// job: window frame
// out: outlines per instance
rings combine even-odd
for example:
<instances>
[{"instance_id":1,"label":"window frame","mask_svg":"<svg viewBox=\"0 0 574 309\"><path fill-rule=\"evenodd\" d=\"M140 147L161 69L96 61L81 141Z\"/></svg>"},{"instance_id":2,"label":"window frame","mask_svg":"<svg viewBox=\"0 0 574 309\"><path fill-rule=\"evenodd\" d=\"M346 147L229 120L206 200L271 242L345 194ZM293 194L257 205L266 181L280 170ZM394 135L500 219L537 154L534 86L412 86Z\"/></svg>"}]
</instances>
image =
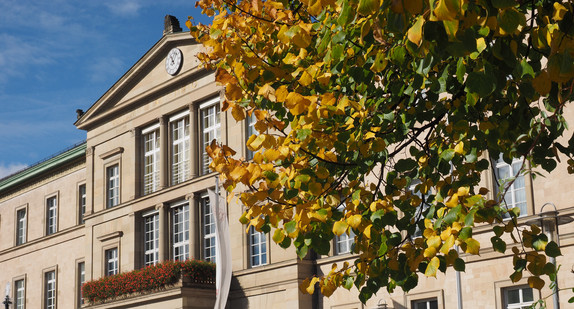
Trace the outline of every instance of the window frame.
<instances>
[{"instance_id":1,"label":"window frame","mask_svg":"<svg viewBox=\"0 0 574 309\"><path fill-rule=\"evenodd\" d=\"M254 226L250 226L248 236L248 242L249 250L248 248L249 255L249 259L250 267L258 267L266 265L269 263L268 258L268 247L267 234L257 231ZM255 257L258 260L255 263ZM253 240L257 240L256 242Z\"/></svg>"},{"instance_id":2,"label":"window frame","mask_svg":"<svg viewBox=\"0 0 574 309\"><path fill-rule=\"evenodd\" d=\"M503 308L508 309L520 309L525 306L529 306L533 304L536 300L534 289L526 285L522 285L518 286L515 286L503 288L501 293L503 300ZM517 290L519 291L519 302L515 303L509 304L509 296L508 292ZM524 295L523 290L528 289L532 292L532 300L528 301L524 301Z\"/></svg>"},{"instance_id":3,"label":"window frame","mask_svg":"<svg viewBox=\"0 0 574 309\"><path fill-rule=\"evenodd\" d=\"M528 216L531 212L530 205L532 204L529 198L529 187L527 182L528 178L524 173L515 174L514 169L514 165L520 163L519 169L527 169L528 167L524 161L523 163L523 158L513 158L511 164L509 164L503 160L501 153L498 158L492 158L493 170L493 177L494 191L497 197L501 194L500 190L502 185L511 178L515 178L515 179L506 192L505 196L500 196L500 205L508 210L512 209L516 207L520 208L521 212L519 217ZM507 168L509 172L509 177L505 178L500 178L500 169ZM517 201L516 193L519 191L523 191L524 201ZM512 200L509 204L506 200L506 195L510 195ZM516 188L517 181L524 183L520 188ZM507 214L504 218L506 219L511 218ZM517 206L524 203L524 207Z\"/></svg>"},{"instance_id":4,"label":"window frame","mask_svg":"<svg viewBox=\"0 0 574 309\"><path fill-rule=\"evenodd\" d=\"M154 210L142 214L143 234L143 263L144 267L155 265L159 262L159 253L160 231L160 216L158 210ZM152 230L147 230L150 222ZM148 249L148 243L151 244L150 249ZM149 234L151 237L148 241L148 236ZM151 217L152 221L147 222ZM153 257L148 261L149 256Z\"/></svg>"},{"instance_id":5,"label":"window frame","mask_svg":"<svg viewBox=\"0 0 574 309\"><path fill-rule=\"evenodd\" d=\"M42 284L43 282L42 289L42 309L53 309L57 308L57 303L58 299L57 294L58 289L57 284L58 284L57 273L57 266L56 266L43 270L42 275ZM49 298L49 294L50 290L53 294L53 298ZM49 274L53 274L53 278L48 279ZM50 285L51 281L54 289L49 289ZM53 299L53 304L49 304L49 299Z\"/></svg>"},{"instance_id":6,"label":"window frame","mask_svg":"<svg viewBox=\"0 0 574 309\"><path fill-rule=\"evenodd\" d=\"M80 309L82 305L86 303L83 297L82 287L85 282L86 282L85 277L85 261L82 259L76 261L76 303L76 307Z\"/></svg>"},{"instance_id":7,"label":"window frame","mask_svg":"<svg viewBox=\"0 0 574 309\"><path fill-rule=\"evenodd\" d=\"M104 269L103 267L104 273L104 277L107 277L119 274L120 265L119 264L119 251L118 247L110 247L112 248L105 249L104 252ZM110 264L114 265L112 266L114 267L110 268Z\"/></svg>"},{"instance_id":8,"label":"window frame","mask_svg":"<svg viewBox=\"0 0 574 309\"><path fill-rule=\"evenodd\" d=\"M12 279L12 284L14 288L13 291L13 309L25 309L26 307L26 286L27 284L26 275L23 275ZM19 298L19 290L18 283L21 282L22 284L21 290L22 290L21 298ZM21 300L21 304L20 302L19 300Z\"/></svg>"},{"instance_id":9,"label":"window frame","mask_svg":"<svg viewBox=\"0 0 574 309\"><path fill-rule=\"evenodd\" d=\"M59 194L55 193L50 195L45 198L45 219L44 224L45 222L45 227L44 231L46 236L54 234L58 232L58 214L59 198ZM52 201L54 201L54 205L49 204ZM53 224L49 223L53 218Z\"/></svg>"},{"instance_id":10,"label":"window frame","mask_svg":"<svg viewBox=\"0 0 574 309\"><path fill-rule=\"evenodd\" d=\"M252 111L251 115L247 115L245 119L245 134L246 134L244 146L246 151L245 156L246 160L252 160L254 157L255 151L251 151L247 146L247 142L252 135L258 135L258 133L256 129L255 130L255 125L257 122L254 111L253 113Z\"/></svg>"},{"instance_id":11,"label":"window frame","mask_svg":"<svg viewBox=\"0 0 574 309\"><path fill-rule=\"evenodd\" d=\"M200 147L199 152L199 169L200 175L206 175L210 173L209 167L208 167L211 162L211 158L207 154L206 147L210 145L213 140L221 140L221 121L220 98L219 96L206 100L198 106L198 112L199 122L198 120L199 128L198 133L200 134L199 143ZM214 125L207 127L203 124L206 117L212 115L211 113L205 116L203 111L207 111L213 108L215 110L214 115ZM205 140L205 135L207 134L211 135L213 133L214 136L208 141Z\"/></svg>"},{"instance_id":12,"label":"window frame","mask_svg":"<svg viewBox=\"0 0 574 309\"><path fill-rule=\"evenodd\" d=\"M215 219L215 215L212 211L211 206L211 202L207 193L203 193L200 197L201 229L201 255L203 260L214 262L216 261L217 254L216 249L216 234Z\"/></svg>"},{"instance_id":13,"label":"window frame","mask_svg":"<svg viewBox=\"0 0 574 309\"><path fill-rule=\"evenodd\" d=\"M28 241L27 236L27 230L28 223L27 225L28 213L28 205L26 204L24 205L19 207L15 209L15 243L14 241L15 246L23 245L24 244ZM22 220L22 227L20 226L21 220L19 216L20 212L24 212L24 216ZM22 233L19 232L22 231ZM19 239L22 238L21 240Z\"/></svg>"},{"instance_id":14,"label":"window frame","mask_svg":"<svg viewBox=\"0 0 574 309\"><path fill-rule=\"evenodd\" d=\"M176 185L191 179L191 130L190 111L188 109L174 115L169 118L169 124L170 160L170 185ZM183 134L177 134L180 138L176 138L176 126L178 130L182 130ZM176 155L179 155L180 160L176 160ZM175 151L177 147L180 151Z\"/></svg>"},{"instance_id":15,"label":"window frame","mask_svg":"<svg viewBox=\"0 0 574 309\"><path fill-rule=\"evenodd\" d=\"M439 303L437 298L435 297L431 298L421 299L412 300L411 303L411 308L415 309L419 309L417 307L417 305L424 304L426 304L426 308L421 308L424 309L433 309L431 306L431 302L435 302L436 304L436 308L439 308Z\"/></svg>"},{"instance_id":16,"label":"window frame","mask_svg":"<svg viewBox=\"0 0 574 309\"><path fill-rule=\"evenodd\" d=\"M107 209L115 207L121 203L121 170L119 162L115 162L105 165L105 208ZM116 169L117 173L113 175L109 172L114 170Z\"/></svg>"},{"instance_id":17,"label":"window frame","mask_svg":"<svg viewBox=\"0 0 574 309\"><path fill-rule=\"evenodd\" d=\"M355 242L355 234L349 226L349 228L348 233L341 234L340 237L336 235L334 239L335 243L334 245L335 255L341 255L354 253L352 251L352 246ZM344 244L346 249L342 250L340 245L341 245Z\"/></svg>"},{"instance_id":18,"label":"window frame","mask_svg":"<svg viewBox=\"0 0 574 309\"><path fill-rule=\"evenodd\" d=\"M78 225L84 224L85 222L84 218L86 210L87 194L87 188L86 183L82 183L77 185L77 205L78 215L77 219L78 221ZM82 187L83 189L83 194L82 191Z\"/></svg>"},{"instance_id":19,"label":"window frame","mask_svg":"<svg viewBox=\"0 0 574 309\"><path fill-rule=\"evenodd\" d=\"M179 260L184 261L190 258L190 209L188 201L180 201L170 205L170 217L171 221L170 228L170 256L172 260Z\"/></svg>"},{"instance_id":20,"label":"window frame","mask_svg":"<svg viewBox=\"0 0 574 309\"><path fill-rule=\"evenodd\" d=\"M160 123L158 122L154 124L144 128L141 130L142 150L142 194L145 196L160 190L161 172L161 144ZM150 165L150 172L146 174L146 168ZM147 146L148 141L153 146L148 149ZM150 163L147 163L148 156L151 160ZM153 136L148 140L148 136Z\"/></svg>"}]
</instances>

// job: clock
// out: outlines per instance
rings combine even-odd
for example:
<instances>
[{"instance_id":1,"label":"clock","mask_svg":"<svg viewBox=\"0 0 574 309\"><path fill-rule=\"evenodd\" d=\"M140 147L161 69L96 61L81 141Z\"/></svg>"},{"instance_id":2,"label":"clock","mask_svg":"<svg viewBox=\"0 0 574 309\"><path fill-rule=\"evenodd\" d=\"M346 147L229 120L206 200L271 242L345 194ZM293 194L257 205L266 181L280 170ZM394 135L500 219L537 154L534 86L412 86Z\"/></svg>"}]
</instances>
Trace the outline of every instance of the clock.
<instances>
[{"instance_id":1,"label":"clock","mask_svg":"<svg viewBox=\"0 0 574 309\"><path fill-rule=\"evenodd\" d=\"M166 59L165 66L167 73L173 76L177 74L180 69L182 65L182 54L181 50L177 48L172 48L169 52Z\"/></svg>"}]
</instances>

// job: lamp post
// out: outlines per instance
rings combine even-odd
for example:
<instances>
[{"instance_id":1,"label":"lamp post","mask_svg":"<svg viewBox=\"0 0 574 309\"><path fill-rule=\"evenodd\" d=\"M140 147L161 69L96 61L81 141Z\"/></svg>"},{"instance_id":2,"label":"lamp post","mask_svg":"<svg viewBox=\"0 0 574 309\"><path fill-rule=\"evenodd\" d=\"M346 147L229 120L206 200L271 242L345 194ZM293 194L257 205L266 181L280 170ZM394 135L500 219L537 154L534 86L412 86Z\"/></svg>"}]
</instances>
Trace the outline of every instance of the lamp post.
<instances>
[{"instance_id":1,"label":"lamp post","mask_svg":"<svg viewBox=\"0 0 574 309\"><path fill-rule=\"evenodd\" d=\"M9 305L12 304L12 303L9 297L10 291L10 283L9 281L6 285L5 294L5 300L3 302L4 306L5 304L5 309L9 309Z\"/></svg>"},{"instance_id":2,"label":"lamp post","mask_svg":"<svg viewBox=\"0 0 574 309\"><path fill-rule=\"evenodd\" d=\"M568 216L559 216L556 206L552 202L547 202L540 208L539 218L528 221L527 223L530 224L534 223L540 225L544 234L548 237L549 241L554 241L560 247L559 238L559 225L572 222L574 219ZM556 275L556 281L553 288L553 295L552 293L554 309L560 309L559 296L558 280ZM557 265L555 257L550 257L550 262L555 266ZM548 211L544 212L544 208L549 205L555 209Z\"/></svg>"}]
</instances>

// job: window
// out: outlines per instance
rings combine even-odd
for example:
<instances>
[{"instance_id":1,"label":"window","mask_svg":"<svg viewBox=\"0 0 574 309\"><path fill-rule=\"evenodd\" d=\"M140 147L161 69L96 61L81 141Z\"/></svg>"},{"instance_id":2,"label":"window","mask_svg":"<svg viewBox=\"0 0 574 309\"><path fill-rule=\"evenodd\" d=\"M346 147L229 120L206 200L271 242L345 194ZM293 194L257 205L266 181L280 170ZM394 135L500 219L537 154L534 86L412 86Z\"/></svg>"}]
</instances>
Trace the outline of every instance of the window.
<instances>
[{"instance_id":1,"label":"window","mask_svg":"<svg viewBox=\"0 0 574 309\"><path fill-rule=\"evenodd\" d=\"M17 309L24 309L25 307L25 283L24 279L19 279L21 280L16 280L14 284L15 288L14 303L14 308Z\"/></svg>"},{"instance_id":2,"label":"window","mask_svg":"<svg viewBox=\"0 0 574 309\"><path fill-rule=\"evenodd\" d=\"M46 235L50 235L57 232L57 197L53 196L55 197L48 198L46 201L47 205L46 206Z\"/></svg>"},{"instance_id":3,"label":"window","mask_svg":"<svg viewBox=\"0 0 574 309\"><path fill-rule=\"evenodd\" d=\"M82 287L85 282L85 263L80 261L77 265L77 307L79 308L85 303L83 298Z\"/></svg>"},{"instance_id":4,"label":"window","mask_svg":"<svg viewBox=\"0 0 574 309\"><path fill-rule=\"evenodd\" d=\"M56 309L56 275L55 271L49 271L44 273L44 309Z\"/></svg>"},{"instance_id":5,"label":"window","mask_svg":"<svg viewBox=\"0 0 574 309\"><path fill-rule=\"evenodd\" d=\"M20 245L25 243L26 241L26 233L27 223L26 208L22 208L24 209L20 209L17 211L17 215L16 240L16 245Z\"/></svg>"},{"instance_id":6,"label":"window","mask_svg":"<svg viewBox=\"0 0 574 309\"><path fill-rule=\"evenodd\" d=\"M335 237L335 242L336 254L339 255L348 253L352 252L352 245L354 244L355 234L350 228L349 230L349 236L348 234L344 234Z\"/></svg>"},{"instance_id":7,"label":"window","mask_svg":"<svg viewBox=\"0 0 574 309\"><path fill-rule=\"evenodd\" d=\"M110 276L118 274L119 270L119 265L118 252L117 248L113 248L111 249L105 250L105 276Z\"/></svg>"},{"instance_id":8,"label":"window","mask_svg":"<svg viewBox=\"0 0 574 309\"><path fill-rule=\"evenodd\" d=\"M508 209L511 209L517 207L520 209L520 216L528 215L527 206L525 184L525 176L519 173L522 167L523 161L522 159L513 159L512 164L504 162L501 155L498 160L495 161L495 175L499 185L499 188L506 188L508 183L514 179L514 182L509 186L504 195L501 204Z\"/></svg>"},{"instance_id":9,"label":"window","mask_svg":"<svg viewBox=\"0 0 574 309\"><path fill-rule=\"evenodd\" d=\"M160 179L160 139L159 124L158 124L142 130L144 149L144 187L143 189L144 195L154 192L159 189Z\"/></svg>"},{"instance_id":10,"label":"window","mask_svg":"<svg viewBox=\"0 0 574 309\"><path fill-rule=\"evenodd\" d=\"M256 116L255 118L255 113L250 114L252 115L246 117L246 142L253 135L258 134L256 130L255 129L255 124L257 121ZM246 159L249 160L253 159L254 153L254 152L248 149L247 148L246 155Z\"/></svg>"},{"instance_id":11,"label":"window","mask_svg":"<svg viewBox=\"0 0 574 309\"><path fill-rule=\"evenodd\" d=\"M119 167L118 163L113 165L106 168L107 195L106 208L110 208L119 204L120 200L120 193L119 186L120 184Z\"/></svg>"},{"instance_id":12,"label":"window","mask_svg":"<svg viewBox=\"0 0 574 309\"><path fill-rule=\"evenodd\" d=\"M189 204L187 202L175 205L171 208L172 216L172 256L174 260L179 260L183 261L189 258Z\"/></svg>"},{"instance_id":13,"label":"window","mask_svg":"<svg viewBox=\"0 0 574 309\"><path fill-rule=\"evenodd\" d=\"M210 203L208 196L203 196L201 199L202 219L203 235L203 258L208 261L215 262L216 258L215 220L215 217L211 210Z\"/></svg>"},{"instance_id":14,"label":"window","mask_svg":"<svg viewBox=\"0 0 574 309\"><path fill-rule=\"evenodd\" d=\"M144 262L145 266L148 266L157 264L159 260L159 213L155 212L144 216L143 218L144 224Z\"/></svg>"},{"instance_id":15,"label":"window","mask_svg":"<svg viewBox=\"0 0 574 309\"><path fill-rule=\"evenodd\" d=\"M86 186L85 184L78 186L78 223L83 225L84 221L84 217L86 209Z\"/></svg>"},{"instance_id":16,"label":"window","mask_svg":"<svg viewBox=\"0 0 574 309\"><path fill-rule=\"evenodd\" d=\"M504 289L504 295L505 307L503 308L510 309L521 309L528 308L534 301L533 289L529 287L521 287L515 288Z\"/></svg>"},{"instance_id":17,"label":"window","mask_svg":"<svg viewBox=\"0 0 574 309\"><path fill-rule=\"evenodd\" d=\"M438 309L438 303L437 299L428 299L424 300L419 300L413 301L412 306L413 309Z\"/></svg>"},{"instance_id":18,"label":"window","mask_svg":"<svg viewBox=\"0 0 574 309\"><path fill-rule=\"evenodd\" d=\"M267 250L266 245L267 247L266 237L264 233L258 231L251 225L249 232L249 245L251 266L254 267L263 265L267 264Z\"/></svg>"},{"instance_id":19,"label":"window","mask_svg":"<svg viewBox=\"0 0 574 309\"><path fill-rule=\"evenodd\" d=\"M183 112L170 118L171 142L171 172L172 180L171 178L172 185L178 184L187 180L190 178L190 150L189 115L189 111Z\"/></svg>"},{"instance_id":20,"label":"window","mask_svg":"<svg viewBox=\"0 0 574 309\"><path fill-rule=\"evenodd\" d=\"M212 162L206 151L206 147L210 145L213 140L218 140L220 137L220 113L219 98L214 98L200 105L200 109L199 113L200 119L200 126L201 140L200 147L202 147L201 152L201 159L200 166L202 175L209 173L209 164Z\"/></svg>"}]
</instances>

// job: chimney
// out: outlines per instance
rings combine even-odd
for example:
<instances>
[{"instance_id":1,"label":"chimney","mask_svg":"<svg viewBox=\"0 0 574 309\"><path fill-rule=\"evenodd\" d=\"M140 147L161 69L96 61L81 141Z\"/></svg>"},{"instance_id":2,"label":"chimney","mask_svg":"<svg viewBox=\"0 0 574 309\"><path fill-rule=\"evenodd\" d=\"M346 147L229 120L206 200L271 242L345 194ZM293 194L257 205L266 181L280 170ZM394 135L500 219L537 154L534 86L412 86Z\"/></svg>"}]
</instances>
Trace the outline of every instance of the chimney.
<instances>
[{"instance_id":1,"label":"chimney","mask_svg":"<svg viewBox=\"0 0 574 309\"><path fill-rule=\"evenodd\" d=\"M166 15L164 21L164 28L163 35L169 34L182 31L182 29L177 18L171 15Z\"/></svg>"}]
</instances>

